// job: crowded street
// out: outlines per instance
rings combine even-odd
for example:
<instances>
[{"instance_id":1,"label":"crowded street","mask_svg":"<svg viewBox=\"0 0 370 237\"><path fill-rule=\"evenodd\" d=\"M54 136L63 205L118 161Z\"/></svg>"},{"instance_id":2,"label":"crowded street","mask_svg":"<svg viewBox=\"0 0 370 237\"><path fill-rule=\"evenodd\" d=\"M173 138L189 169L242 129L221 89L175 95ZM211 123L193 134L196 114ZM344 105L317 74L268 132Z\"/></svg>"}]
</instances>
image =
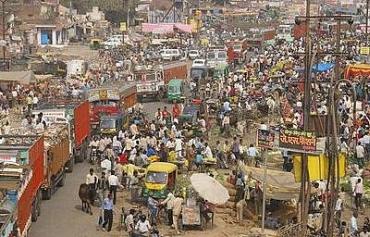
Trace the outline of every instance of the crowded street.
<instances>
[{"instance_id":1,"label":"crowded street","mask_svg":"<svg viewBox=\"0 0 370 237\"><path fill-rule=\"evenodd\" d=\"M222 1L118 0L101 1L65 0L2 1L0 81L0 237L101 237L105 236L156 237L370 237L370 94L369 0L318 1L310 0Z\"/></svg>"}]
</instances>

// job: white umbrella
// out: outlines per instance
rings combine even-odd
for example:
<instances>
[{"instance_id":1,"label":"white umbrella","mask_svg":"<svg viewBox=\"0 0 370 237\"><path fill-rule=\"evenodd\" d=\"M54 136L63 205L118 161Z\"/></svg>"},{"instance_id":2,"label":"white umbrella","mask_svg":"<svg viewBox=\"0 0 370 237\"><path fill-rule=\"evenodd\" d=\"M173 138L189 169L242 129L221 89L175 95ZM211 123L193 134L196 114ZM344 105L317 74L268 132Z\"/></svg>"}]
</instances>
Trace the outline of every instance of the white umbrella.
<instances>
[{"instance_id":1,"label":"white umbrella","mask_svg":"<svg viewBox=\"0 0 370 237\"><path fill-rule=\"evenodd\" d=\"M199 196L213 204L223 204L227 202L230 197L227 189L216 180L208 175L204 173L195 173L197 174L193 174L190 178L191 183L194 189L199 195Z\"/></svg>"}]
</instances>

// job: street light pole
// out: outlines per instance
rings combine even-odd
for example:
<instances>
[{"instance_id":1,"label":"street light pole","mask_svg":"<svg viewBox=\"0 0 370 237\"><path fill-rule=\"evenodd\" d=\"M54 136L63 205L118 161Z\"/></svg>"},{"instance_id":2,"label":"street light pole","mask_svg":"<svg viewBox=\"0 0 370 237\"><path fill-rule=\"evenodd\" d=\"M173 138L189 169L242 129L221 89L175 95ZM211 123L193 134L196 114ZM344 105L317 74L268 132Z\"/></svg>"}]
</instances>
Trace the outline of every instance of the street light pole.
<instances>
[{"instance_id":1,"label":"street light pole","mask_svg":"<svg viewBox=\"0 0 370 237\"><path fill-rule=\"evenodd\" d=\"M6 66L5 67L6 63L6 32L5 11L5 4L6 0L1 0L2 14L2 39L3 41L2 52L3 50L2 55L4 70L7 69L9 70L8 65Z\"/></svg>"},{"instance_id":2,"label":"street light pole","mask_svg":"<svg viewBox=\"0 0 370 237\"><path fill-rule=\"evenodd\" d=\"M369 0L367 0L366 3L366 27L365 31L366 41L366 47L368 47L368 26L369 10Z\"/></svg>"}]
</instances>

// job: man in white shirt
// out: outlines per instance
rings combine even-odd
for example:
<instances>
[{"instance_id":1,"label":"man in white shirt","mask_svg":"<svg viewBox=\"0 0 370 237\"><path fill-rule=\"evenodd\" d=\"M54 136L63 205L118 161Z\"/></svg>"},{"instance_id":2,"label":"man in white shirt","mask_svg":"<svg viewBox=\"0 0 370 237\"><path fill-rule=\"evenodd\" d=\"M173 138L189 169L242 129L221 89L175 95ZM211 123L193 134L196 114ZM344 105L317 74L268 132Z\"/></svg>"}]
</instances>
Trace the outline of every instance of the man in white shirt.
<instances>
[{"instance_id":1,"label":"man in white shirt","mask_svg":"<svg viewBox=\"0 0 370 237\"><path fill-rule=\"evenodd\" d=\"M107 158L109 157L105 157L105 158L101 163L102 172L103 171L107 173L105 174L109 174L111 170L112 166L112 162Z\"/></svg>"},{"instance_id":2,"label":"man in white shirt","mask_svg":"<svg viewBox=\"0 0 370 237\"><path fill-rule=\"evenodd\" d=\"M36 95L32 98L33 108L34 109L36 109L39 101L38 97Z\"/></svg>"},{"instance_id":3,"label":"man in white shirt","mask_svg":"<svg viewBox=\"0 0 370 237\"><path fill-rule=\"evenodd\" d=\"M355 149L356 149L356 157L358 161L358 163L361 169L363 167L364 163L365 150L364 147L363 147L361 142L358 142L358 144Z\"/></svg>"},{"instance_id":4,"label":"man in white shirt","mask_svg":"<svg viewBox=\"0 0 370 237\"><path fill-rule=\"evenodd\" d=\"M88 186L89 190L89 194L91 198L92 196L94 200L95 199L96 191L98 183L98 176L94 173L94 169L92 167L89 172L90 173L86 175L86 182L85 182Z\"/></svg>"},{"instance_id":5,"label":"man in white shirt","mask_svg":"<svg viewBox=\"0 0 370 237\"><path fill-rule=\"evenodd\" d=\"M175 150L177 154L177 157L181 157L182 156L183 142L181 138L179 137L178 136L175 140Z\"/></svg>"},{"instance_id":6,"label":"man in white shirt","mask_svg":"<svg viewBox=\"0 0 370 237\"><path fill-rule=\"evenodd\" d=\"M247 150L247 153L248 157L252 158L253 159L257 157L258 153L258 151L256 147L255 148L253 144L250 144L250 146Z\"/></svg>"},{"instance_id":7,"label":"man in white shirt","mask_svg":"<svg viewBox=\"0 0 370 237\"><path fill-rule=\"evenodd\" d=\"M132 150L134 144L133 143L133 136L126 138L125 141L125 150L129 152Z\"/></svg>"},{"instance_id":8,"label":"man in white shirt","mask_svg":"<svg viewBox=\"0 0 370 237\"><path fill-rule=\"evenodd\" d=\"M167 204L166 207L169 227L170 226L174 225L173 224L173 210L172 212L173 206L173 202L175 198L175 197L172 192L169 192L167 195L166 199L162 202L161 201L161 205L163 205Z\"/></svg>"},{"instance_id":9,"label":"man in white shirt","mask_svg":"<svg viewBox=\"0 0 370 237\"><path fill-rule=\"evenodd\" d=\"M358 230L357 218L358 216L357 211L354 211L352 216L351 219L350 232L351 236L357 236L359 229Z\"/></svg>"},{"instance_id":10,"label":"man in white shirt","mask_svg":"<svg viewBox=\"0 0 370 237\"><path fill-rule=\"evenodd\" d=\"M213 155L211 149L206 141L205 146L204 154L203 152L205 158L208 159L213 159Z\"/></svg>"},{"instance_id":11,"label":"man in white shirt","mask_svg":"<svg viewBox=\"0 0 370 237\"><path fill-rule=\"evenodd\" d=\"M122 186L119 181L118 177L115 175L115 171L113 170L112 169L111 174L108 178L108 182L109 186L110 194L113 195L113 203L115 206L116 202L116 197L117 187L122 187Z\"/></svg>"}]
</instances>

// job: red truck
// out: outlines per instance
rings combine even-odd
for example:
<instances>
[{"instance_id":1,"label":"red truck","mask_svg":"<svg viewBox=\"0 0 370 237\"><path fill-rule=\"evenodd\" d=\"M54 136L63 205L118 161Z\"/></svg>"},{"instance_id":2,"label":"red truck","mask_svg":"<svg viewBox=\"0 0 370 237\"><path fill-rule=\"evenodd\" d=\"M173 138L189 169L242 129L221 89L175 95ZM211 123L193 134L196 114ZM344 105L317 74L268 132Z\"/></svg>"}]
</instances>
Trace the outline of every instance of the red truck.
<instances>
[{"instance_id":1,"label":"red truck","mask_svg":"<svg viewBox=\"0 0 370 237\"><path fill-rule=\"evenodd\" d=\"M244 56L245 50L246 50L248 45L246 40L231 40L227 42L226 41L227 51L228 61L229 63L234 62L240 63L244 60Z\"/></svg>"},{"instance_id":2,"label":"red truck","mask_svg":"<svg viewBox=\"0 0 370 237\"><path fill-rule=\"evenodd\" d=\"M187 62L177 62L175 63L167 64L163 65L163 74L164 84L167 85L169 81L176 78L177 79L187 79L188 73L188 66Z\"/></svg>"},{"instance_id":3,"label":"red truck","mask_svg":"<svg viewBox=\"0 0 370 237\"><path fill-rule=\"evenodd\" d=\"M37 221L41 208L41 186L44 180L44 162L45 158L44 154L44 137L36 136L25 136L21 135L19 136L4 136L8 144L5 144L0 145L0 161L5 163L10 162L14 162L20 165L19 167L23 167L23 178L19 182L19 186L15 189L16 186L9 186L9 180L4 188L4 182L0 180L0 188L6 190L8 198L16 204L15 225L19 228L19 233L12 236L26 236L31 225L31 221ZM7 175L6 169L1 169L0 172L2 177Z\"/></svg>"},{"instance_id":4,"label":"red truck","mask_svg":"<svg viewBox=\"0 0 370 237\"><path fill-rule=\"evenodd\" d=\"M136 105L137 99L137 94L136 85L132 83L127 83L123 85L118 85L115 88L111 87L107 87L95 89L91 89L88 93L88 100L90 104L90 123L93 129L97 128L100 122L101 115L116 115Z\"/></svg>"},{"instance_id":5,"label":"red truck","mask_svg":"<svg viewBox=\"0 0 370 237\"><path fill-rule=\"evenodd\" d=\"M44 120L48 123L58 122L64 121L68 123L70 128L70 140L71 145L70 149L71 159L67 165L68 172L72 172L74 163L83 161L88 157L86 157L88 146L90 134L90 105L88 101L75 100L67 99L58 99L56 100L50 100L40 104L40 106L38 106L38 110L34 110L33 114L37 115L42 111Z\"/></svg>"}]
</instances>

